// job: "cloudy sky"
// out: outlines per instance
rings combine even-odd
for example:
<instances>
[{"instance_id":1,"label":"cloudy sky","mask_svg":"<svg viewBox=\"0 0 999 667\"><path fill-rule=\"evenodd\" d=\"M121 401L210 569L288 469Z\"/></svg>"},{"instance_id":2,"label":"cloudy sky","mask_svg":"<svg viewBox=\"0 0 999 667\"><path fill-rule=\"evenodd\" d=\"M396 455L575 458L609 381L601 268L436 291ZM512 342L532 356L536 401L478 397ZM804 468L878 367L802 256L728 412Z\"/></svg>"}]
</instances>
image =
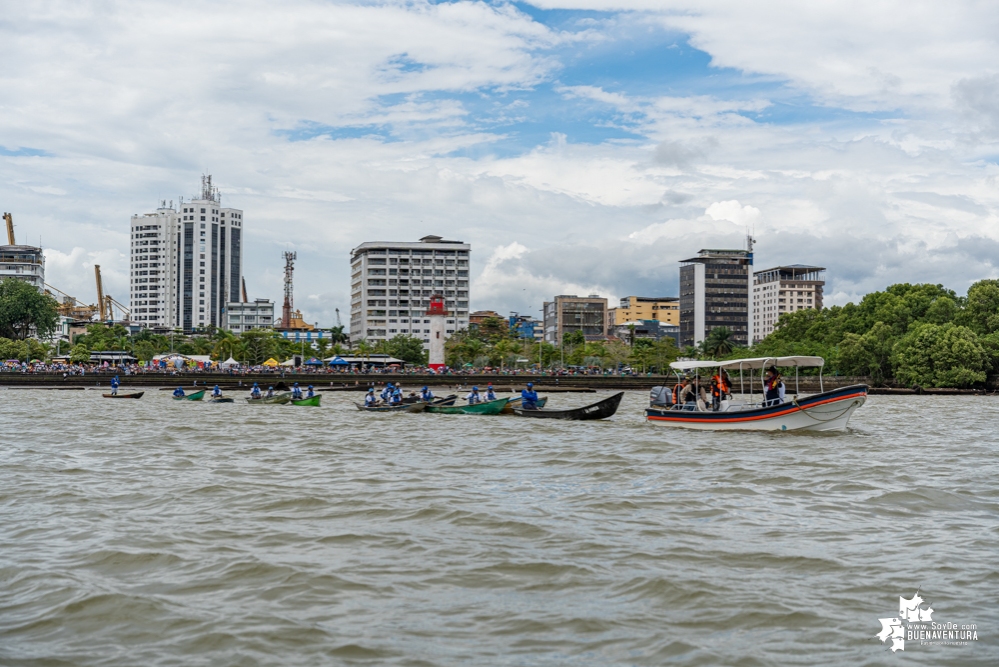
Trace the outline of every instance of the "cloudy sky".
<instances>
[{"instance_id":1,"label":"cloudy sky","mask_svg":"<svg viewBox=\"0 0 999 667\"><path fill-rule=\"evenodd\" d=\"M245 268L250 297L281 298L281 250L297 250L296 301L308 320L331 325L337 306L349 320L349 249L366 240L414 240L431 233L473 243L472 308L533 312L556 293L676 295L679 262L703 247L742 247L747 228L757 237L757 269L784 262L828 266L827 302L843 303L895 282L941 282L961 293L975 280L999 275L999 43L999 4L976 1L748 2L741 0L536 0L529 2L136 1L40 2L5 2L0 31L0 209L13 212L20 242L41 243L47 249L48 282L89 302L95 301L91 266L101 263L109 293L126 298L130 216L198 191L201 173L212 173L226 205L246 210Z\"/></svg>"}]
</instances>

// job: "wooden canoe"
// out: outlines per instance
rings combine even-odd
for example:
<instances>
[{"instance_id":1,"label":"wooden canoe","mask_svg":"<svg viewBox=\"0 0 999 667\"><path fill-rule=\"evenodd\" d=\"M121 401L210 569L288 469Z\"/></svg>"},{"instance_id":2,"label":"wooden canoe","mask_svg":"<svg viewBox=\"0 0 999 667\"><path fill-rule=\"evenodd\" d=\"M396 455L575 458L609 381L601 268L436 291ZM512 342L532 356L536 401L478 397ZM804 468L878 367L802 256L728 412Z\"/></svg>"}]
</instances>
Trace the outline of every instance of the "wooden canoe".
<instances>
[{"instance_id":1,"label":"wooden canoe","mask_svg":"<svg viewBox=\"0 0 999 667\"><path fill-rule=\"evenodd\" d=\"M400 413L404 412L415 413L424 411L429 404L421 403L386 405L378 405L371 407L355 402L354 404L359 410L369 412L393 412Z\"/></svg>"},{"instance_id":2,"label":"wooden canoe","mask_svg":"<svg viewBox=\"0 0 999 667\"><path fill-rule=\"evenodd\" d=\"M442 406L428 405L425 411L440 414L462 414L485 415L496 415L500 413L509 400L508 398L502 398L494 401L484 402L471 405L455 406Z\"/></svg>"},{"instance_id":3,"label":"wooden canoe","mask_svg":"<svg viewBox=\"0 0 999 667\"><path fill-rule=\"evenodd\" d=\"M211 398L208 402L215 403L233 403L235 399L226 397L219 397L217 398Z\"/></svg>"},{"instance_id":4,"label":"wooden canoe","mask_svg":"<svg viewBox=\"0 0 999 667\"><path fill-rule=\"evenodd\" d=\"M260 398L247 397L246 399L249 404L284 404L290 402L292 393L289 391L278 394L276 394L272 397L263 396Z\"/></svg>"},{"instance_id":5,"label":"wooden canoe","mask_svg":"<svg viewBox=\"0 0 999 667\"><path fill-rule=\"evenodd\" d=\"M531 410L520 408L514 408L514 414L523 417L571 420L593 420L607 418L615 414L624 395L624 392L620 392L596 403L578 408L562 410L551 410L537 409Z\"/></svg>"},{"instance_id":6,"label":"wooden canoe","mask_svg":"<svg viewBox=\"0 0 999 667\"><path fill-rule=\"evenodd\" d=\"M196 392L182 396L173 396L174 401L175 400L201 401L206 393L206 390L201 390Z\"/></svg>"},{"instance_id":7,"label":"wooden canoe","mask_svg":"<svg viewBox=\"0 0 999 667\"><path fill-rule=\"evenodd\" d=\"M501 414L514 414L514 408L518 408L521 407L522 401L522 397L517 397L511 399L503 409ZM540 397L536 402L537 408L543 408L547 401L547 397Z\"/></svg>"},{"instance_id":8,"label":"wooden canoe","mask_svg":"<svg viewBox=\"0 0 999 667\"><path fill-rule=\"evenodd\" d=\"M297 400L291 400L291 405L302 406L320 406L321 396L319 393L310 398L305 398Z\"/></svg>"},{"instance_id":9,"label":"wooden canoe","mask_svg":"<svg viewBox=\"0 0 999 667\"><path fill-rule=\"evenodd\" d=\"M132 392L134 393L116 394L101 394L105 398L117 398L140 399L144 394L144 392Z\"/></svg>"}]
</instances>

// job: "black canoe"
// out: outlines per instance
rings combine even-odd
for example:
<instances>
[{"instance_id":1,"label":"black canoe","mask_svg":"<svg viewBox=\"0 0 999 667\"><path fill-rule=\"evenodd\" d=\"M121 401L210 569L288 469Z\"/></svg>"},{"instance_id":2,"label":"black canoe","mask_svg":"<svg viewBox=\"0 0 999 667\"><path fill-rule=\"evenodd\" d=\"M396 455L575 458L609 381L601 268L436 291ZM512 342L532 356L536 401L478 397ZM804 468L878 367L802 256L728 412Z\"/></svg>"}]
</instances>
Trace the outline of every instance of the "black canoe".
<instances>
[{"instance_id":1,"label":"black canoe","mask_svg":"<svg viewBox=\"0 0 999 667\"><path fill-rule=\"evenodd\" d=\"M133 392L135 393L111 394L102 394L103 397L108 398L119 398L140 399L144 394L144 392Z\"/></svg>"},{"instance_id":2,"label":"black canoe","mask_svg":"<svg viewBox=\"0 0 999 667\"><path fill-rule=\"evenodd\" d=\"M556 410L552 409L537 409L533 410L516 407L512 410L517 416L547 419L582 420L591 420L607 418L615 414L624 395L624 392L620 392L591 405L573 409Z\"/></svg>"}]
</instances>

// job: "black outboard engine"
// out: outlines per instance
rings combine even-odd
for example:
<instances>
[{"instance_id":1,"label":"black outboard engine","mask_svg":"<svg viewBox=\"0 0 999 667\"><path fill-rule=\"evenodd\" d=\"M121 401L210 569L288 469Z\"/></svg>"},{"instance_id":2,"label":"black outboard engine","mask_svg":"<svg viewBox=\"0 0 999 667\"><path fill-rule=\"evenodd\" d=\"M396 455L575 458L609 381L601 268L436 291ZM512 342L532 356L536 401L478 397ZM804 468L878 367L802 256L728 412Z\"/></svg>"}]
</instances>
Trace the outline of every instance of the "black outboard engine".
<instances>
[{"instance_id":1,"label":"black outboard engine","mask_svg":"<svg viewBox=\"0 0 999 667\"><path fill-rule=\"evenodd\" d=\"M655 386L650 391L650 407L663 408L669 408L672 404L672 393L669 387L663 386Z\"/></svg>"}]
</instances>

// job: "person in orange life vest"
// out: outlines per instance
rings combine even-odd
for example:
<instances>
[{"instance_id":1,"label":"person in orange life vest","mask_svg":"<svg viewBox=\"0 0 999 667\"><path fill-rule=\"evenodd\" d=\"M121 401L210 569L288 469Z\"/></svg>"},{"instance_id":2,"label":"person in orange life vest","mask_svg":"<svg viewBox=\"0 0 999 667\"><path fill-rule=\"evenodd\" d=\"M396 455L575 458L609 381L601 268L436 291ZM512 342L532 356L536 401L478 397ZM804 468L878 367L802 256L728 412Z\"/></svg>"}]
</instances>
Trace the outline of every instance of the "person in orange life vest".
<instances>
[{"instance_id":1,"label":"person in orange life vest","mask_svg":"<svg viewBox=\"0 0 999 667\"><path fill-rule=\"evenodd\" d=\"M720 403L724 395L721 385L719 383L719 379L717 377L712 378L710 387L711 403L711 407L712 411L718 411L720 408Z\"/></svg>"},{"instance_id":2,"label":"person in orange life vest","mask_svg":"<svg viewBox=\"0 0 999 667\"><path fill-rule=\"evenodd\" d=\"M775 366L771 366L767 371L767 374L764 380L765 402L764 404L768 406L782 404L785 399L785 387L780 374Z\"/></svg>"}]
</instances>

